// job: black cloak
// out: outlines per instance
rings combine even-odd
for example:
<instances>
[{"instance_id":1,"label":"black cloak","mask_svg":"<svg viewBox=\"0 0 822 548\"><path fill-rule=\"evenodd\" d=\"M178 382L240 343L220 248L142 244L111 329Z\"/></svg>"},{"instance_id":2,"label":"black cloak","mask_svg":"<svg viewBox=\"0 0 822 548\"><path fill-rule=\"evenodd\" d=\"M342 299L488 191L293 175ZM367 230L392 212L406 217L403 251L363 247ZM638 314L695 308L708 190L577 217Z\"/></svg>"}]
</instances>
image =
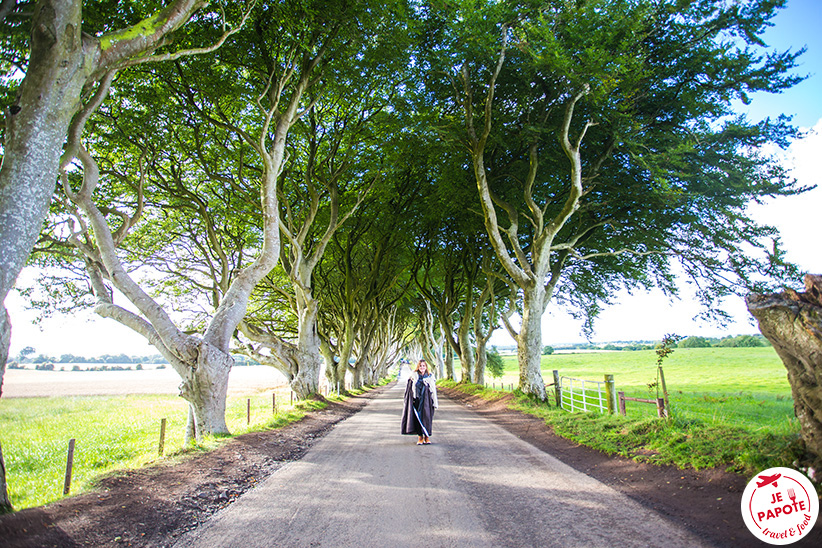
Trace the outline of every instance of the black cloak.
<instances>
[{"instance_id":1,"label":"black cloak","mask_svg":"<svg viewBox=\"0 0 822 548\"><path fill-rule=\"evenodd\" d=\"M431 436L434 411L432 395L426 384L416 406L414 406L414 385L413 380L409 377L405 393L402 417L401 434L406 435Z\"/></svg>"}]
</instances>

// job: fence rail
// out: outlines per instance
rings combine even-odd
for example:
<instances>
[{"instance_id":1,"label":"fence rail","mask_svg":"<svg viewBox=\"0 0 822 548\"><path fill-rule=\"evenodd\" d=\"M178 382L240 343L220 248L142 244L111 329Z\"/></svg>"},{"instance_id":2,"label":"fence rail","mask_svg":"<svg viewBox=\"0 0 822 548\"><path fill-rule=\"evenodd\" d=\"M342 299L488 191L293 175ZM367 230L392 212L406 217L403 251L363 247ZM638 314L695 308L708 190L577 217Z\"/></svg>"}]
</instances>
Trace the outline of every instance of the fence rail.
<instances>
[{"instance_id":1,"label":"fence rail","mask_svg":"<svg viewBox=\"0 0 822 548\"><path fill-rule=\"evenodd\" d=\"M660 418L668 418L668 411L665 405L665 398L647 399L630 397L626 397L623 391L618 392L619 408L620 415L627 416L626 407L626 401L630 401L642 403L653 404L657 405L657 413Z\"/></svg>"},{"instance_id":2,"label":"fence rail","mask_svg":"<svg viewBox=\"0 0 822 548\"><path fill-rule=\"evenodd\" d=\"M613 414L616 409L616 404L613 375L605 375L605 381L594 381L561 376L557 385L559 403L562 408L572 412L577 411L597 411L603 413ZM559 374L555 373L555 379Z\"/></svg>"}]
</instances>

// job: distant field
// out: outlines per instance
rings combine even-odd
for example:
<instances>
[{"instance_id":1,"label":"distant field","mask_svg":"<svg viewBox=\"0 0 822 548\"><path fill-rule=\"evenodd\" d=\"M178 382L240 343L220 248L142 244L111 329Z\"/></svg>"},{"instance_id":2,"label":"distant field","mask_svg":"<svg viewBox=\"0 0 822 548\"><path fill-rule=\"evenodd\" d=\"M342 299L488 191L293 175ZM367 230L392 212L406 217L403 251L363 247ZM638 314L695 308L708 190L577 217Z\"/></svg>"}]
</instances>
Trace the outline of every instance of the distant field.
<instances>
[{"instance_id":1,"label":"distant field","mask_svg":"<svg viewBox=\"0 0 822 548\"><path fill-rule=\"evenodd\" d=\"M71 371L72 364L58 364L66 367L67 371L40 371L29 369L21 370L15 369L7 370L4 379L2 399L21 397L63 396L150 394L177 395L181 379L172 368L122 371ZM232 368L229 378L229 394L245 394L285 385L285 378L276 369L266 366L244 366Z\"/></svg>"},{"instance_id":2,"label":"distant field","mask_svg":"<svg viewBox=\"0 0 822 548\"><path fill-rule=\"evenodd\" d=\"M740 426L750 430L766 429L778 434L799 430L794 416L792 399L785 368L773 349L768 348L705 348L677 349L664 361L663 368L673 410L685 417L697 418L711 424ZM656 382L656 355L654 351L617 351L596 353L558 354L542 357L542 373L547 384L553 381L552 370L559 370L560 375L599 381L607 374L614 374L616 389L634 397L656 397L656 389L650 389L648 385ZM518 383L518 371L515 357L505 356L506 369L502 381L507 388ZM650 405L627 402L628 417L652 416L656 409ZM486 377L487 382L499 384L500 380Z\"/></svg>"}]
</instances>

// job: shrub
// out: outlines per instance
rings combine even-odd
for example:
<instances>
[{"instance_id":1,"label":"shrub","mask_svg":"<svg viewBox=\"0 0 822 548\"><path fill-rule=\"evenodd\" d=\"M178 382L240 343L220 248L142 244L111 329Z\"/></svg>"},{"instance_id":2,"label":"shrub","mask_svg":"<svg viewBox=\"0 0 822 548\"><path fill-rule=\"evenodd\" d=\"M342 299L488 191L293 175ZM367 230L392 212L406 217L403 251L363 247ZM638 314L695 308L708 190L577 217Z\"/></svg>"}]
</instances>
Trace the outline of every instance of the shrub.
<instances>
[{"instance_id":1,"label":"shrub","mask_svg":"<svg viewBox=\"0 0 822 548\"><path fill-rule=\"evenodd\" d=\"M487 353L487 369L490 375L494 378L498 378L503 375L504 367L503 360L498 351L496 346L492 346L490 350Z\"/></svg>"}]
</instances>

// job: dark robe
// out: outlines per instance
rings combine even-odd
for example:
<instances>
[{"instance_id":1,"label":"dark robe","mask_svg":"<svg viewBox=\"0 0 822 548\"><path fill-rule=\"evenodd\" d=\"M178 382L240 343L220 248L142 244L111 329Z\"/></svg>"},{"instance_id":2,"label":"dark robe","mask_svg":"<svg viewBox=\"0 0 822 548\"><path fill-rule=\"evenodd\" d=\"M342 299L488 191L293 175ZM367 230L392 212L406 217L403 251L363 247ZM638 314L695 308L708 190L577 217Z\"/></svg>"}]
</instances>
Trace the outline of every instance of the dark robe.
<instances>
[{"instance_id":1,"label":"dark robe","mask_svg":"<svg viewBox=\"0 0 822 548\"><path fill-rule=\"evenodd\" d=\"M414 385L413 380L409 378L405 393L402 417L401 434L406 435L431 436L432 432L432 424L434 412L433 401L431 393L426 385L422 391L421 397L415 402L414 393Z\"/></svg>"}]
</instances>

